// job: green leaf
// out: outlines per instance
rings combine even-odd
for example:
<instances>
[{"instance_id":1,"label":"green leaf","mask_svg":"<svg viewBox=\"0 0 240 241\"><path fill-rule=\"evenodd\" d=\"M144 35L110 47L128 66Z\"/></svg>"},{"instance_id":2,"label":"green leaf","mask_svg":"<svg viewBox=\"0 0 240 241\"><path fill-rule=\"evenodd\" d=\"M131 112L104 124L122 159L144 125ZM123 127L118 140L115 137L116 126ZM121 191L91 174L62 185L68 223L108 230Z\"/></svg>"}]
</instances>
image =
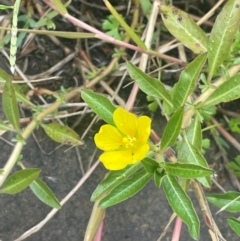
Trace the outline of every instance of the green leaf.
<instances>
[{"instance_id":1,"label":"green leaf","mask_svg":"<svg viewBox=\"0 0 240 241\"><path fill-rule=\"evenodd\" d=\"M152 78L143 72L130 62L126 62L128 63L126 64L128 72L131 78L137 82L140 89L145 93L150 96L163 100L171 107L173 107L172 101L170 96L164 86L158 79Z\"/></svg>"},{"instance_id":2,"label":"green leaf","mask_svg":"<svg viewBox=\"0 0 240 241\"><path fill-rule=\"evenodd\" d=\"M2 103L4 112L7 118L12 125L15 129L16 131L20 131L19 115L19 111L15 93L11 80L12 81L11 77L4 71L5 70L0 69L0 79L2 79L6 81L4 86L4 90L2 96Z\"/></svg>"},{"instance_id":3,"label":"green leaf","mask_svg":"<svg viewBox=\"0 0 240 241\"><path fill-rule=\"evenodd\" d=\"M83 99L91 108L94 112L106 122L111 125L115 126L115 124L113 120L113 112L114 112L116 108L111 102L111 101L104 96L93 92L87 89L85 89L81 91L81 95Z\"/></svg>"},{"instance_id":4,"label":"green leaf","mask_svg":"<svg viewBox=\"0 0 240 241\"><path fill-rule=\"evenodd\" d=\"M169 120L165 129L164 130L162 137L161 144L160 143L161 150L162 152L166 150L166 148L167 148L174 145L180 132L181 128L182 121L184 109L182 108L180 108L173 114Z\"/></svg>"},{"instance_id":5,"label":"green leaf","mask_svg":"<svg viewBox=\"0 0 240 241\"><path fill-rule=\"evenodd\" d=\"M240 133L240 119L238 118L232 118L229 123L229 128L230 126L231 131L238 133Z\"/></svg>"},{"instance_id":6,"label":"green leaf","mask_svg":"<svg viewBox=\"0 0 240 241\"><path fill-rule=\"evenodd\" d=\"M139 1L143 12L145 16L149 16L151 12L152 6L151 2L149 1L151 0L141 0Z\"/></svg>"},{"instance_id":7,"label":"green leaf","mask_svg":"<svg viewBox=\"0 0 240 241\"><path fill-rule=\"evenodd\" d=\"M7 124L5 124L1 119L0 121L0 130L13 131L14 131L13 127Z\"/></svg>"},{"instance_id":8,"label":"green leaf","mask_svg":"<svg viewBox=\"0 0 240 241\"><path fill-rule=\"evenodd\" d=\"M231 170L233 170L234 174L239 177L240 177L240 156L237 156L235 159L235 161L230 161L232 162L227 163L227 167Z\"/></svg>"},{"instance_id":9,"label":"green leaf","mask_svg":"<svg viewBox=\"0 0 240 241\"><path fill-rule=\"evenodd\" d=\"M196 213L193 207L191 200L183 190L173 175L165 175L162 179L162 186L167 199L174 212L186 223L189 229L189 233L191 237L197 240L199 237L199 233L200 223Z\"/></svg>"},{"instance_id":10,"label":"green leaf","mask_svg":"<svg viewBox=\"0 0 240 241\"><path fill-rule=\"evenodd\" d=\"M206 160L201 154L198 149L191 144L187 139L188 138L184 138L184 140L182 141L178 151L178 158L179 162L186 163L194 164L199 165L203 167L208 168L208 164ZM210 177L201 177L196 179L206 187L209 188L211 187L211 181Z\"/></svg>"},{"instance_id":11,"label":"green leaf","mask_svg":"<svg viewBox=\"0 0 240 241\"><path fill-rule=\"evenodd\" d=\"M101 197L105 192L109 191L114 188L120 184L140 169L142 166L141 162L139 162L133 165L130 165L123 169L118 171L110 171L106 178L99 183L99 184L93 193L91 197L91 201L95 201Z\"/></svg>"},{"instance_id":12,"label":"green leaf","mask_svg":"<svg viewBox=\"0 0 240 241\"><path fill-rule=\"evenodd\" d=\"M111 4L109 1L104 1L104 2L108 9L119 23L126 32L129 37L135 42L137 46L141 48L141 49L146 51L147 49L144 42L141 39L134 31L134 29L127 24L121 16L115 9Z\"/></svg>"},{"instance_id":13,"label":"green leaf","mask_svg":"<svg viewBox=\"0 0 240 241\"><path fill-rule=\"evenodd\" d=\"M51 123L49 124L43 124L41 125L45 131L48 136L55 141L63 144L72 145L81 145L85 143L81 140L80 140L79 136L75 131L70 128L66 126L61 125L57 123Z\"/></svg>"},{"instance_id":14,"label":"green leaf","mask_svg":"<svg viewBox=\"0 0 240 241\"><path fill-rule=\"evenodd\" d=\"M57 13L59 12L53 11L52 11L48 13L36 23L34 27L37 28L44 27L42 26L47 26L49 21L50 21L59 14Z\"/></svg>"},{"instance_id":15,"label":"green leaf","mask_svg":"<svg viewBox=\"0 0 240 241\"><path fill-rule=\"evenodd\" d=\"M30 187L32 191L36 196L36 197L44 203L51 207L59 209L61 208L61 205L55 195L47 185L46 183L41 180L41 179L38 178L30 184Z\"/></svg>"},{"instance_id":16,"label":"green leaf","mask_svg":"<svg viewBox=\"0 0 240 241\"><path fill-rule=\"evenodd\" d=\"M187 138L192 145L200 152L201 152L202 148L202 135L201 124L199 120L196 115L196 118L195 116L194 120L188 128L187 134Z\"/></svg>"},{"instance_id":17,"label":"green leaf","mask_svg":"<svg viewBox=\"0 0 240 241\"><path fill-rule=\"evenodd\" d=\"M146 171L146 172L151 173L153 174L156 170L156 169L160 167L158 161L157 163L154 159L146 157L147 158L144 158L141 162L144 167Z\"/></svg>"},{"instance_id":18,"label":"green leaf","mask_svg":"<svg viewBox=\"0 0 240 241\"><path fill-rule=\"evenodd\" d=\"M32 102L27 99L27 97L22 94L21 91L20 87L16 84L13 85L13 86L17 100L18 101L26 104L32 107L36 107Z\"/></svg>"},{"instance_id":19,"label":"green leaf","mask_svg":"<svg viewBox=\"0 0 240 241\"><path fill-rule=\"evenodd\" d=\"M0 174L4 173L4 169L0 169Z\"/></svg>"},{"instance_id":20,"label":"green leaf","mask_svg":"<svg viewBox=\"0 0 240 241\"><path fill-rule=\"evenodd\" d=\"M173 99L173 101L174 109L178 109L180 107L184 105L188 97L195 89L197 80L200 73L205 62L206 62L207 54L205 53L196 57L192 62L188 64L184 70L182 72L174 90Z\"/></svg>"},{"instance_id":21,"label":"green leaf","mask_svg":"<svg viewBox=\"0 0 240 241\"><path fill-rule=\"evenodd\" d=\"M7 9L13 9L14 7L13 6L9 6L0 4L0 9L4 10Z\"/></svg>"},{"instance_id":22,"label":"green leaf","mask_svg":"<svg viewBox=\"0 0 240 241\"><path fill-rule=\"evenodd\" d=\"M209 149L211 144L210 139L206 138L202 140L202 154L205 154L205 148L206 150Z\"/></svg>"},{"instance_id":23,"label":"green leaf","mask_svg":"<svg viewBox=\"0 0 240 241\"><path fill-rule=\"evenodd\" d=\"M111 15L107 17L108 18L104 20L102 24L102 28L105 30L109 30L106 33L110 36L111 36L119 40L122 40L122 38L119 32L119 29L120 25L113 15Z\"/></svg>"},{"instance_id":24,"label":"green leaf","mask_svg":"<svg viewBox=\"0 0 240 241\"><path fill-rule=\"evenodd\" d=\"M166 173L183 178L189 179L193 178L197 178L211 175L212 173L213 175L213 170L197 165L193 164L175 163L165 163L161 166L165 169Z\"/></svg>"},{"instance_id":25,"label":"green leaf","mask_svg":"<svg viewBox=\"0 0 240 241\"><path fill-rule=\"evenodd\" d=\"M163 108L163 113L165 113L170 116L174 111L172 105L173 107L173 103L170 107L170 105L167 104L169 103L165 103L167 102L163 100L162 106ZM157 106L158 108L158 104L157 102Z\"/></svg>"},{"instance_id":26,"label":"green leaf","mask_svg":"<svg viewBox=\"0 0 240 241\"><path fill-rule=\"evenodd\" d=\"M157 101L154 101L148 105L148 109L152 112L155 112L157 110L158 106L158 105Z\"/></svg>"},{"instance_id":27,"label":"green leaf","mask_svg":"<svg viewBox=\"0 0 240 241\"><path fill-rule=\"evenodd\" d=\"M235 232L239 237L240 235L240 220L237 219L233 217L231 217L227 219L227 221L229 225Z\"/></svg>"},{"instance_id":28,"label":"green leaf","mask_svg":"<svg viewBox=\"0 0 240 241\"><path fill-rule=\"evenodd\" d=\"M239 163L236 163L232 161L233 162L227 163L227 167L231 170L233 170L235 175L239 177L240 177L240 167Z\"/></svg>"},{"instance_id":29,"label":"green leaf","mask_svg":"<svg viewBox=\"0 0 240 241\"><path fill-rule=\"evenodd\" d=\"M240 48L240 31L238 31L235 37L235 39L231 47L231 53L234 54L238 53L238 52Z\"/></svg>"},{"instance_id":30,"label":"green leaf","mask_svg":"<svg viewBox=\"0 0 240 241\"><path fill-rule=\"evenodd\" d=\"M163 171L162 173L160 173L157 171L155 171L154 174L154 182L157 188L160 188L161 184L162 177L164 176L164 175Z\"/></svg>"},{"instance_id":31,"label":"green leaf","mask_svg":"<svg viewBox=\"0 0 240 241\"><path fill-rule=\"evenodd\" d=\"M209 96L207 100L200 105L200 107L205 106L211 106L216 105L222 102L227 102L240 98L240 74L236 74L236 75L232 77L221 85Z\"/></svg>"},{"instance_id":32,"label":"green leaf","mask_svg":"<svg viewBox=\"0 0 240 241\"><path fill-rule=\"evenodd\" d=\"M227 211L231 212L236 213L240 211L240 192L229 191L229 192L222 194L208 194L207 196L207 200L218 207L221 208L227 205L229 205L224 209ZM235 199L237 200L234 200Z\"/></svg>"},{"instance_id":33,"label":"green leaf","mask_svg":"<svg viewBox=\"0 0 240 241\"><path fill-rule=\"evenodd\" d=\"M123 201L131 197L141 190L151 179L153 175L148 173L144 170L141 171L135 174L129 179L123 182L111 191L106 197L102 199L100 203L100 207L105 208L114 205Z\"/></svg>"},{"instance_id":34,"label":"green leaf","mask_svg":"<svg viewBox=\"0 0 240 241\"><path fill-rule=\"evenodd\" d=\"M237 32L239 27L240 17L240 0L229 0L223 8L219 15L218 15L216 19L209 38L208 55L208 60L210 71L210 76L212 76L216 69L221 65L228 54L231 46L233 42L233 39Z\"/></svg>"},{"instance_id":35,"label":"green leaf","mask_svg":"<svg viewBox=\"0 0 240 241\"><path fill-rule=\"evenodd\" d=\"M210 121L212 118L216 113L216 107L214 106L208 106L206 107L202 107L201 109L197 110L202 118L206 121Z\"/></svg>"},{"instance_id":36,"label":"green leaf","mask_svg":"<svg viewBox=\"0 0 240 241\"><path fill-rule=\"evenodd\" d=\"M179 40L187 47L193 51L195 53L202 53L207 52L207 48L208 40L206 35L202 29L195 23L193 19L191 19L187 13L176 8L172 6L168 6L163 4L160 5L160 10L164 24L172 35Z\"/></svg>"},{"instance_id":37,"label":"green leaf","mask_svg":"<svg viewBox=\"0 0 240 241\"><path fill-rule=\"evenodd\" d=\"M16 172L11 176L8 178L4 184L4 185L0 191L0 193L13 194L20 192L29 186L39 175L41 171L40 169L25 169Z\"/></svg>"}]
</instances>

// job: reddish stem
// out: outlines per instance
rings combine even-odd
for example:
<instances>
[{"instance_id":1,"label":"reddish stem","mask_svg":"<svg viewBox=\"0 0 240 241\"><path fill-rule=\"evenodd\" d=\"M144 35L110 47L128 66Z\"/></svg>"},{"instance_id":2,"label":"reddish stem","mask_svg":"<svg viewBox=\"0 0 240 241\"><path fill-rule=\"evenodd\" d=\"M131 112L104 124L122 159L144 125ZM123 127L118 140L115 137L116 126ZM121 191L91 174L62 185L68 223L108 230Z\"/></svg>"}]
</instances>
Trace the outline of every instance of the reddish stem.
<instances>
[{"instance_id":1,"label":"reddish stem","mask_svg":"<svg viewBox=\"0 0 240 241\"><path fill-rule=\"evenodd\" d=\"M239 151L240 151L240 145L238 141L231 135L220 125L219 124L216 120L217 119L212 118L212 123L216 124L216 128L220 134L222 134L228 141L229 142Z\"/></svg>"},{"instance_id":2,"label":"reddish stem","mask_svg":"<svg viewBox=\"0 0 240 241\"><path fill-rule=\"evenodd\" d=\"M172 241L179 241L180 236L181 232L182 224L182 220L178 217L177 216L174 229L172 239Z\"/></svg>"},{"instance_id":3,"label":"reddish stem","mask_svg":"<svg viewBox=\"0 0 240 241\"><path fill-rule=\"evenodd\" d=\"M102 221L95 236L94 241L101 241L102 240L102 236L104 225L104 220L102 220Z\"/></svg>"}]
</instances>

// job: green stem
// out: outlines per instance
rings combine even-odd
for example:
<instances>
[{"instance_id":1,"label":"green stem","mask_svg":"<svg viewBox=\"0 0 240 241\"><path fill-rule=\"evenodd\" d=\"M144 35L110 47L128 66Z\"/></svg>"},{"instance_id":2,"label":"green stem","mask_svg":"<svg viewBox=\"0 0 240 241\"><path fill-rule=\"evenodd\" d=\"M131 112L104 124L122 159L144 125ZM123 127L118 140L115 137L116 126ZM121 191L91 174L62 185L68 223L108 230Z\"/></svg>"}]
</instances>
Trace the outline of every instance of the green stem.
<instances>
[{"instance_id":1,"label":"green stem","mask_svg":"<svg viewBox=\"0 0 240 241\"><path fill-rule=\"evenodd\" d=\"M195 102L194 105L195 105L202 102L202 103L207 100L210 95L216 90L212 88L210 88L207 90L202 94L201 94ZM187 126L188 124L188 122L195 113L195 109L193 108L189 108L184 114L182 125L183 128ZM229 69L229 76L231 77L233 76L240 71L240 65L236 65ZM216 87L218 87L226 81L226 80L225 76L221 76L213 85Z\"/></svg>"},{"instance_id":2,"label":"green stem","mask_svg":"<svg viewBox=\"0 0 240 241\"><path fill-rule=\"evenodd\" d=\"M9 174L14 166L20 154L24 144L23 141L18 141L13 150L11 155L3 169L4 172L0 175L0 187L1 187ZM52 105L48 108L39 114L36 118L36 121L34 118L27 127L22 133L22 137L26 140L35 128L37 126L38 122L43 120L45 116L55 111L63 102L64 101L57 101ZM79 94L82 87L80 87L76 89L67 94L66 93L63 98L65 102L66 101L72 98L76 95Z\"/></svg>"},{"instance_id":3,"label":"green stem","mask_svg":"<svg viewBox=\"0 0 240 241\"><path fill-rule=\"evenodd\" d=\"M0 174L0 187L1 187L14 166L21 151L23 147L23 143L19 142L18 141L9 159L3 169L4 173ZM43 120L44 117L58 109L58 108L62 103L62 101L57 101L52 105L37 116L35 120L32 121L22 133L22 138L27 139L37 125L39 121ZM92 87L107 75L111 72L115 65L118 61L120 57L117 57L112 60L110 65L101 73L95 78L86 85L85 88L90 88ZM80 92L83 87L82 86L78 88L63 96L64 101L66 101L72 98L76 95L80 93ZM133 15L133 19L132 21L131 28L135 29L136 26L138 22L139 12L139 8L136 8ZM127 36L124 40L124 42L129 42L129 37ZM125 49L123 47L119 49L122 51ZM139 1L135 0L135 4Z\"/></svg>"}]
</instances>

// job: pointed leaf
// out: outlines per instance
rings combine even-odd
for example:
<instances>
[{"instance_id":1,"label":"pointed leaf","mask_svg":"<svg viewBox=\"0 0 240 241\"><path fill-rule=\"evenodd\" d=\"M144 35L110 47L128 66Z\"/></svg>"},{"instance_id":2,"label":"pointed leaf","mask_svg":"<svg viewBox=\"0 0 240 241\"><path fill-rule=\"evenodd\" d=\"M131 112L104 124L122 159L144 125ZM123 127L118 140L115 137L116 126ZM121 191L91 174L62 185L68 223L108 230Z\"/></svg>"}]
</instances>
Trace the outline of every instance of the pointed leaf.
<instances>
[{"instance_id":1,"label":"pointed leaf","mask_svg":"<svg viewBox=\"0 0 240 241\"><path fill-rule=\"evenodd\" d=\"M193 178L197 178L211 175L212 173L213 175L213 170L197 165L192 164L176 163L165 163L161 166L165 169L166 173L183 178L189 179Z\"/></svg>"},{"instance_id":2,"label":"pointed leaf","mask_svg":"<svg viewBox=\"0 0 240 241\"><path fill-rule=\"evenodd\" d=\"M186 136L189 142L201 153L202 147L202 135L201 124L196 115L195 117L191 124L188 126ZM181 152L182 154L183 152L184 156L177 156L181 159L185 159L186 157L186 155L185 155L188 149L187 144L185 141L180 142Z\"/></svg>"},{"instance_id":3,"label":"pointed leaf","mask_svg":"<svg viewBox=\"0 0 240 241\"><path fill-rule=\"evenodd\" d=\"M19 111L15 93L12 83L11 77L4 71L1 68L0 70L0 78L6 81L4 86L4 90L2 96L2 103L4 112L9 121L15 129L17 131L19 131L20 130L19 125L20 127L19 118Z\"/></svg>"},{"instance_id":4,"label":"pointed leaf","mask_svg":"<svg viewBox=\"0 0 240 241\"><path fill-rule=\"evenodd\" d=\"M211 106L216 105L222 102L227 102L240 98L240 74L236 74L236 75L232 77L221 85L211 94L207 100L200 105L201 107L204 106Z\"/></svg>"},{"instance_id":5,"label":"pointed leaf","mask_svg":"<svg viewBox=\"0 0 240 241\"><path fill-rule=\"evenodd\" d=\"M135 174L129 179L123 182L115 188L104 198L102 200L100 203L100 207L105 208L114 205L123 201L131 197L141 190L151 179L153 175L148 173L144 170Z\"/></svg>"},{"instance_id":6,"label":"pointed leaf","mask_svg":"<svg viewBox=\"0 0 240 241\"><path fill-rule=\"evenodd\" d=\"M238 155L235 159L235 160L228 163L227 162L227 167L231 170L233 170L234 174L239 177L240 177L240 156Z\"/></svg>"},{"instance_id":7,"label":"pointed leaf","mask_svg":"<svg viewBox=\"0 0 240 241\"><path fill-rule=\"evenodd\" d=\"M187 47L191 49L194 53L203 53L207 51L207 46L208 40L206 35L202 29L195 23L193 19L191 19L187 13L183 11L172 6L168 6L163 4L160 5L160 10L164 24L172 35L179 40Z\"/></svg>"},{"instance_id":8,"label":"pointed leaf","mask_svg":"<svg viewBox=\"0 0 240 241\"><path fill-rule=\"evenodd\" d=\"M140 1L141 8L144 14L144 15L148 17L150 14L151 13L152 5L150 1L151 0L140 0L139 3Z\"/></svg>"},{"instance_id":9,"label":"pointed leaf","mask_svg":"<svg viewBox=\"0 0 240 241\"><path fill-rule=\"evenodd\" d=\"M122 40L122 37L120 33L119 32L120 29L119 28L120 25L119 24L113 15L111 15L107 17L102 24L102 29L105 30L109 30L105 32L107 33L105 34L107 34L119 40Z\"/></svg>"},{"instance_id":10,"label":"pointed leaf","mask_svg":"<svg viewBox=\"0 0 240 241\"><path fill-rule=\"evenodd\" d=\"M8 178L4 184L4 185L0 191L0 193L13 194L20 192L29 186L39 175L41 171L40 169L25 169L16 172L11 176Z\"/></svg>"},{"instance_id":11,"label":"pointed leaf","mask_svg":"<svg viewBox=\"0 0 240 241\"><path fill-rule=\"evenodd\" d=\"M188 128L187 134L187 138L192 145L200 152L201 152L202 148L202 135L201 124L199 120L196 115L196 118L195 116L194 120Z\"/></svg>"},{"instance_id":12,"label":"pointed leaf","mask_svg":"<svg viewBox=\"0 0 240 241\"><path fill-rule=\"evenodd\" d=\"M170 116L174 111L172 106L174 105L171 103L171 106L167 104L165 100L164 99L162 104L163 108L163 112ZM156 101L156 109L158 107L158 103Z\"/></svg>"},{"instance_id":13,"label":"pointed leaf","mask_svg":"<svg viewBox=\"0 0 240 241\"><path fill-rule=\"evenodd\" d=\"M238 118L231 118L230 122L229 123L229 127L233 133L234 132L235 132L240 134L240 119Z\"/></svg>"},{"instance_id":14,"label":"pointed leaf","mask_svg":"<svg viewBox=\"0 0 240 241\"><path fill-rule=\"evenodd\" d=\"M91 108L94 112L106 122L111 125L115 126L113 119L113 112L114 112L116 108L111 102L111 101L104 96L93 92L87 89L85 89L81 91L81 95L83 99Z\"/></svg>"},{"instance_id":15,"label":"pointed leaf","mask_svg":"<svg viewBox=\"0 0 240 241\"><path fill-rule=\"evenodd\" d=\"M101 197L105 192L109 191L120 184L140 169L142 166L141 162L139 162L133 165L130 165L123 169L118 171L110 171L106 178L100 182L96 189L94 191L91 197L91 201L95 201Z\"/></svg>"},{"instance_id":16,"label":"pointed leaf","mask_svg":"<svg viewBox=\"0 0 240 241\"><path fill-rule=\"evenodd\" d=\"M131 78L137 82L139 87L142 91L148 95L165 101L171 108L173 107L171 98L164 86L158 79L152 78L143 72L130 62L127 62L127 69L129 74Z\"/></svg>"},{"instance_id":17,"label":"pointed leaf","mask_svg":"<svg viewBox=\"0 0 240 241\"><path fill-rule=\"evenodd\" d=\"M230 212L234 212L235 213L240 211L240 192L229 191L229 192L222 194L208 194L207 196L207 200L215 205L220 208L225 207L223 206L229 205L224 209ZM235 199L237 200L234 200Z\"/></svg>"},{"instance_id":18,"label":"pointed leaf","mask_svg":"<svg viewBox=\"0 0 240 241\"><path fill-rule=\"evenodd\" d=\"M162 152L166 150L166 148L167 148L174 145L179 134L180 133L182 121L184 109L182 108L180 108L173 114L168 122L166 127L164 130L160 146Z\"/></svg>"},{"instance_id":19,"label":"pointed leaf","mask_svg":"<svg viewBox=\"0 0 240 241\"><path fill-rule=\"evenodd\" d=\"M151 158L147 158L149 157L145 158L141 161L141 162L144 167L146 171L146 172L151 173L153 174L160 166L158 162Z\"/></svg>"},{"instance_id":20,"label":"pointed leaf","mask_svg":"<svg viewBox=\"0 0 240 241\"><path fill-rule=\"evenodd\" d=\"M179 162L194 164L202 166L206 168L208 168L208 166L207 162L197 149L198 148L194 147L186 138L182 141L180 148L179 147L178 158ZM211 186L211 182L210 177L201 177L196 179L206 187L210 188Z\"/></svg>"},{"instance_id":21,"label":"pointed leaf","mask_svg":"<svg viewBox=\"0 0 240 241\"><path fill-rule=\"evenodd\" d=\"M160 188L161 186L161 182L162 178L164 175L164 173L160 173L157 171L155 171L154 174L154 182L157 188Z\"/></svg>"},{"instance_id":22,"label":"pointed leaf","mask_svg":"<svg viewBox=\"0 0 240 241\"><path fill-rule=\"evenodd\" d=\"M227 219L227 221L229 225L235 232L239 237L240 235L240 220L237 219L233 217L231 217Z\"/></svg>"},{"instance_id":23,"label":"pointed leaf","mask_svg":"<svg viewBox=\"0 0 240 241\"><path fill-rule=\"evenodd\" d=\"M55 195L47 185L46 183L41 180L41 179L38 178L30 184L30 187L33 192L39 200L40 200L44 203L51 207L59 209L61 208L61 205Z\"/></svg>"},{"instance_id":24,"label":"pointed leaf","mask_svg":"<svg viewBox=\"0 0 240 241\"><path fill-rule=\"evenodd\" d=\"M231 170L233 170L234 174L238 177L240 177L240 168L239 164L234 163L236 162L231 161L230 163L227 163L227 167Z\"/></svg>"},{"instance_id":25,"label":"pointed leaf","mask_svg":"<svg viewBox=\"0 0 240 241\"><path fill-rule=\"evenodd\" d=\"M167 199L174 212L186 223L189 229L189 233L191 237L197 240L199 237L199 233L200 223L196 213L193 207L191 200L183 190L173 175L165 175L162 179L162 186Z\"/></svg>"},{"instance_id":26,"label":"pointed leaf","mask_svg":"<svg viewBox=\"0 0 240 241\"><path fill-rule=\"evenodd\" d=\"M238 30L239 26L240 16L240 0L229 0L224 7L216 19L209 38L208 55L208 59L210 71L211 76L215 71L222 63L227 56L233 41L233 39Z\"/></svg>"},{"instance_id":27,"label":"pointed leaf","mask_svg":"<svg viewBox=\"0 0 240 241\"><path fill-rule=\"evenodd\" d=\"M85 143L81 140L80 140L79 136L75 131L70 128L66 126L61 125L57 123L52 123L48 124L42 124L42 126L48 136L55 141L61 143L71 145L81 145Z\"/></svg>"},{"instance_id":28,"label":"pointed leaf","mask_svg":"<svg viewBox=\"0 0 240 241\"><path fill-rule=\"evenodd\" d=\"M174 109L178 109L180 107L184 105L188 97L195 89L197 80L200 73L205 62L206 62L207 54L205 53L196 57L192 62L188 64L184 70L182 72L174 90L173 99L173 101Z\"/></svg>"}]
</instances>

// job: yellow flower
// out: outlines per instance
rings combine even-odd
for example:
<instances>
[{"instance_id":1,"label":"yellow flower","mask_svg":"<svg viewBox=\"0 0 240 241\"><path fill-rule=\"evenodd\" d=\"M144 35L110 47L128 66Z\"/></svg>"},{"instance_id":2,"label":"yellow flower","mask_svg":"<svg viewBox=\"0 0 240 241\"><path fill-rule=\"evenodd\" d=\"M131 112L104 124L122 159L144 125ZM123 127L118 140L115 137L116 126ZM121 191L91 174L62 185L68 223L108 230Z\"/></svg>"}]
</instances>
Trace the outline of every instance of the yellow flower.
<instances>
[{"instance_id":1,"label":"yellow flower","mask_svg":"<svg viewBox=\"0 0 240 241\"><path fill-rule=\"evenodd\" d=\"M119 170L125 168L128 164L133 164L141 160L145 157L149 150L149 145L147 142L150 134L151 128L151 120L149 117L145 116L138 117L133 114L128 112L122 108L117 108L113 114L113 119L116 127L108 124L106 124L101 127L99 132L95 135L94 139L97 147L105 152L101 155L100 155L99 159L104 165L107 169L112 170Z\"/></svg>"}]
</instances>

